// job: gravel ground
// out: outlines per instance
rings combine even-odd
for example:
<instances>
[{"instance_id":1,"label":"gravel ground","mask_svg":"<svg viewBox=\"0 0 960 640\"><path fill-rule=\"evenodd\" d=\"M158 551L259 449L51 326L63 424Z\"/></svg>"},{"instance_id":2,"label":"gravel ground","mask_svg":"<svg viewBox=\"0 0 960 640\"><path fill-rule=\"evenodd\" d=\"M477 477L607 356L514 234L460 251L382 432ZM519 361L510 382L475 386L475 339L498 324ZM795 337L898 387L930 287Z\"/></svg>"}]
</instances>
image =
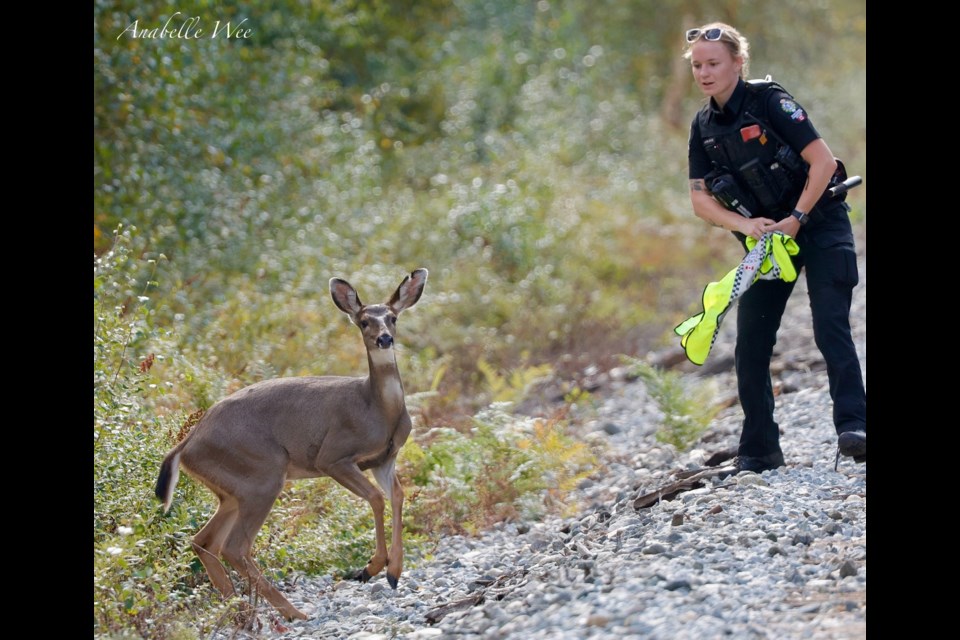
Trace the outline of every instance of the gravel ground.
<instances>
[{"instance_id":1,"label":"gravel ground","mask_svg":"<svg viewBox=\"0 0 960 640\"><path fill-rule=\"evenodd\" d=\"M287 587L290 599L311 619L274 628L267 622L256 637L381 639L385 638L544 639L597 638L659 639L764 638L848 639L866 637L866 465L844 458L834 472L836 441L824 364L812 341L805 283L802 275L787 310L791 332L782 332L776 351L777 414L787 466L775 471L704 480L701 486L637 510L633 499L672 480L672 471L697 468L714 452L736 446L741 418L738 404L724 410L695 449L682 454L655 442L659 413L640 381L612 381L594 419L587 426L589 437L606 445L603 470L578 489L579 516L503 525L477 538L445 537L429 562L405 571L396 590L389 589L382 574L367 584L316 577ZM729 368L736 320L731 312L704 369L691 374L716 381L720 389L735 393L735 378ZM861 279L850 320L866 376L865 237L859 239Z\"/></svg>"}]
</instances>

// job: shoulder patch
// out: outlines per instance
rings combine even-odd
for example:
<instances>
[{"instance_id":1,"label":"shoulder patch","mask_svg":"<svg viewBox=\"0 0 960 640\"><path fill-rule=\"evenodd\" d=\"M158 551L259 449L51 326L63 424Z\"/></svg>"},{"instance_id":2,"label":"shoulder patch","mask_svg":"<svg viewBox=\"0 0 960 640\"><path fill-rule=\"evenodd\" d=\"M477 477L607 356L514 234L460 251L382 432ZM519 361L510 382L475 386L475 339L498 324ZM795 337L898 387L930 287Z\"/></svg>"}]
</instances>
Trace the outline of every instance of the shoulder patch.
<instances>
[{"instance_id":1,"label":"shoulder patch","mask_svg":"<svg viewBox=\"0 0 960 640\"><path fill-rule=\"evenodd\" d=\"M780 101L780 106L782 111L790 115L790 118L800 123L806 119L803 109L792 100L787 98L782 98Z\"/></svg>"}]
</instances>

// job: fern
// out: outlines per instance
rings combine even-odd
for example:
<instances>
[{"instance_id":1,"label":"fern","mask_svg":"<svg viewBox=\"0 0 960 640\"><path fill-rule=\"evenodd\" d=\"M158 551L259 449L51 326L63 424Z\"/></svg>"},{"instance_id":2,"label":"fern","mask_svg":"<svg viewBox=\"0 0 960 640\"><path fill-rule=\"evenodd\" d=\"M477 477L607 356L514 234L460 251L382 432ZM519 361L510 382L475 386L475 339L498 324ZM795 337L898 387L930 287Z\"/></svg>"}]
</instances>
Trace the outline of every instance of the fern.
<instances>
[{"instance_id":1,"label":"fern","mask_svg":"<svg viewBox=\"0 0 960 640\"><path fill-rule=\"evenodd\" d=\"M672 445L679 451L684 451L690 448L706 431L719 410L719 406L715 402L715 391L712 384L699 382L674 372L662 370L636 359L628 358L630 372L642 379L650 395L656 402L663 415L662 424L655 436L658 442Z\"/></svg>"},{"instance_id":2,"label":"fern","mask_svg":"<svg viewBox=\"0 0 960 640\"><path fill-rule=\"evenodd\" d=\"M552 374L553 368L549 365L543 365L517 368L504 375L502 375L488 363L481 358L477 363L477 367L483 375L490 393L492 403L516 403L523 399L532 387Z\"/></svg>"}]
</instances>

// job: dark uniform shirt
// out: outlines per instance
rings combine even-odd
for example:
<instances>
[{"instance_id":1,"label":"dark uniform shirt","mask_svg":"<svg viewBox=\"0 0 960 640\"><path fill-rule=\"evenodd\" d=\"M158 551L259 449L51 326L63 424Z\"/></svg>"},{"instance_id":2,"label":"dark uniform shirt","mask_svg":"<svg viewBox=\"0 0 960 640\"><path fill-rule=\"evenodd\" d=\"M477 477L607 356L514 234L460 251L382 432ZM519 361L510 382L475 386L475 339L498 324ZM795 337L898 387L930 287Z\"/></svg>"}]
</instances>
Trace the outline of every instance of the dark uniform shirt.
<instances>
[{"instance_id":1,"label":"dark uniform shirt","mask_svg":"<svg viewBox=\"0 0 960 640\"><path fill-rule=\"evenodd\" d=\"M770 128L785 142L799 154L811 142L821 137L812 124L805 110L788 94L772 89L767 92L767 118ZM688 173L690 179L703 179L713 167L704 147L698 124L698 115L692 121L688 146ZM738 120L747 90L744 81L740 79L730 98L721 110L712 96L704 109L708 110L710 118L720 125L731 124Z\"/></svg>"}]
</instances>

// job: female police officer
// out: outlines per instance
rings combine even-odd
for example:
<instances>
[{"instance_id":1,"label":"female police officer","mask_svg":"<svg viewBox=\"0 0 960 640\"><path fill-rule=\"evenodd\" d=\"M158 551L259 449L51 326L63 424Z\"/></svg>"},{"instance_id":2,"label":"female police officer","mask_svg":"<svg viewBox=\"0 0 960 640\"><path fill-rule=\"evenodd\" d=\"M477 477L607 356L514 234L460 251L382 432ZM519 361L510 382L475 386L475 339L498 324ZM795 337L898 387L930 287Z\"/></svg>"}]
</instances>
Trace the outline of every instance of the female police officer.
<instances>
[{"instance_id":1,"label":"female police officer","mask_svg":"<svg viewBox=\"0 0 960 640\"><path fill-rule=\"evenodd\" d=\"M713 23L687 31L685 56L691 63L694 79L708 101L692 121L688 148L691 203L698 218L733 232L743 242L747 235L759 239L765 232L780 231L795 238L800 248L795 265L805 269L816 344L826 361L835 427L838 434L838 453L866 461L866 396L859 362L848 323L853 288L859 281L848 205L824 194L839 166L831 151L813 126L805 110L782 87L772 82L745 82L750 53L748 41L728 24ZM736 465L738 471L763 471L784 465L774 407L770 362L782 314L795 282L758 280L738 301L735 359L739 395L744 415Z\"/></svg>"}]
</instances>

